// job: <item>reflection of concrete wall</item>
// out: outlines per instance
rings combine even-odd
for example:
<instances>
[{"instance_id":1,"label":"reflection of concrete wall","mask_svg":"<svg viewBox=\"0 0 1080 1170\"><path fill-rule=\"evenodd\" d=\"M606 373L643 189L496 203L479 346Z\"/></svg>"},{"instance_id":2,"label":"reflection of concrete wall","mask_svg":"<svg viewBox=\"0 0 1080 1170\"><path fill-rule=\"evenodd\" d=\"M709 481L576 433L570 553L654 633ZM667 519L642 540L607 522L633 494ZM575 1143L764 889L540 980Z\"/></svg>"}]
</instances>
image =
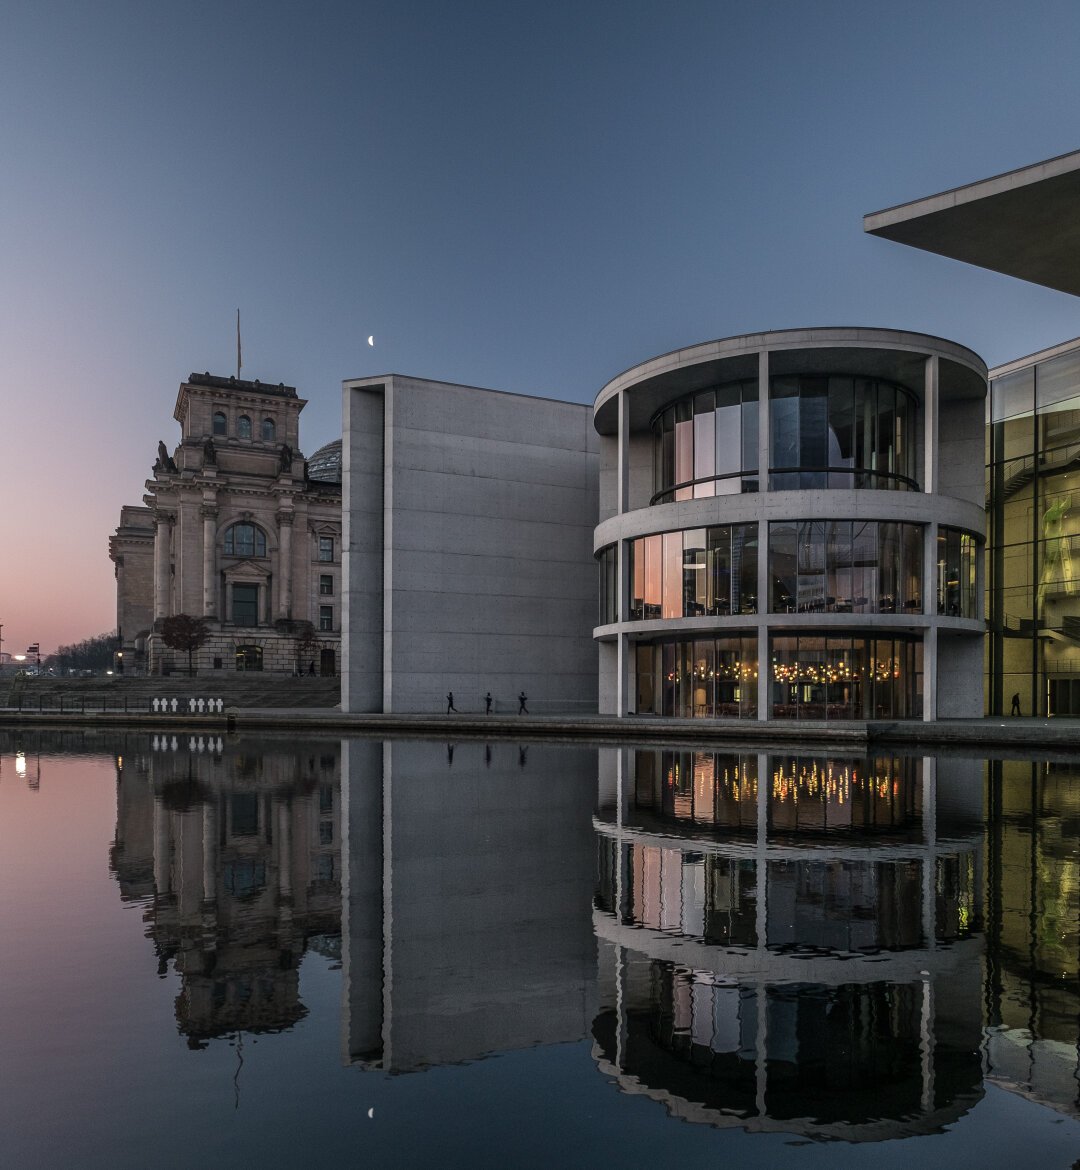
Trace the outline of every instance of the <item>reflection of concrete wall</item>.
<instances>
[{"instance_id":1,"label":"reflection of concrete wall","mask_svg":"<svg viewBox=\"0 0 1080 1170\"><path fill-rule=\"evenodd\" d=\"M348 1062L362 1061L376 1063L381 1059L383 1021L383 745L379 740L342 740L342 777L343 867L342 890L343 1058Z\"/></svg>"},{"instance_id":2,"label":"reflection of concrete wall","mask_svg":"<svg viewBox=\"0 0 1080 1170\"><path fill-rule=\"evenodd\" d=\"M375 781L376 755L363 744L346 747L350 835L346 957L349 1054L355 1058L371 1053L379 1024L385 1067L402 1071L540 1044L577 1040L586 1035L593 1014L596 952L590 917L594 859L590 814L596 791L596 751L584 749L482 745L391 742L382 759L382 869L375 866L373 827L381 816ZM381 947L373 932L376 908L384 914Z\"/></svg>"}]
</instances>

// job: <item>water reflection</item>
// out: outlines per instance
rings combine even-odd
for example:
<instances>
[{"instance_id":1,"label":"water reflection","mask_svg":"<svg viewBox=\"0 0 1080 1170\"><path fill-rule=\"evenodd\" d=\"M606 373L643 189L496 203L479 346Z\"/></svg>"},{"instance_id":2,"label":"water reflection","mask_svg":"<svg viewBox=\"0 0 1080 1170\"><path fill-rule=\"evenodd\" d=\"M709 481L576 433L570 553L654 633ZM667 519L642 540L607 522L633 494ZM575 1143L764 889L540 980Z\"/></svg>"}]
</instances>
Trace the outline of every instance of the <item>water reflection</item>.
<instances>
[{"instance_id":1,"label":"water reflection","mask_svg":"<svg viewBox=\"0 0 1080 1170\"><path fill-rule=\"evenodd\" d=\"M1080 800L1072 767L926 758L799 758L766 754L613 749L601 751L594 924L600 940L601 1009L593 1025L596 1061L625 1090L651 1095L680 1118L860 1141L940 1130L980 1099L985 1078L1078 1116L1078 855Z\"/></svg>"},{"instance_id":2,"label":"water reflection","mask_svg":"<svg viewBox=\"0 0 1080 1170\"><path fill-rule=\"evenodd\" d=\"M116 758L118 828L109 860L123 899L143 902L148 936L154 946L160 975L173 966L182 985L175 1004L177 1026L192 1048L202 1047L216 1037L277 1031L290 1026L307 1014L299 993L299 965L308 947L334 955L340 947L341 882L339 749L335 743L312 750L272 750L236 743L218 750L216 741L211 750L174 750L167 744Z\"/></svg>"},{"instance_id":3,"label":"water reflection","mask_svg":"<svg viewBox=\"0 0 1080 1170\"><path fill-rule=\"evenodd\" d=\"M346 900L343 923L345 1053L349 1062L401 1072L475 1059L491 1053L583 1039L596 1012L596 948L588 901L595 852L589 814L595 802L595 749L459 742L449 770L444 750L434 743L350 741L343 746Z\"/></svg>"},{"instance_id":4,"label":"water reflection","mask_svg":"<svg viewBox=\"0 0 1080 1170\"><path fill-rule=\"evenodd\" d=\"M177 1046L183 1067L203 1071L247 1033L312 1032L320 996L340 996L322 1013L334 1065L397 1074L474 1061L490 1055L574 1041L595 1090L597 1068L612 1109L627 1104L614 1089L658 1102L672 1115L701 1124L861 1142L941 1132L974 1110L991 1084L1080 1119L1080 767L1060 764L907 757L573 748L542 744L339 741L186 741L131 735L112 742L117 808L104 916L122 903L143 918L130 944L177 982L136 1022L154 1042L174 1024L198 1057ZM41 737L0 735L0 797L18 789L24 811L47 802L58 747ZM102 737L67 738L62 749L102 760ZM302 961L314 951L329 958L309 980ZM86 1068L99 1069L101 1052L87 1050ZM207 1092L231 1097L227 1077ZM117 963L117 980L132 980L131 967Z\"/></svg>"}]
</instances>

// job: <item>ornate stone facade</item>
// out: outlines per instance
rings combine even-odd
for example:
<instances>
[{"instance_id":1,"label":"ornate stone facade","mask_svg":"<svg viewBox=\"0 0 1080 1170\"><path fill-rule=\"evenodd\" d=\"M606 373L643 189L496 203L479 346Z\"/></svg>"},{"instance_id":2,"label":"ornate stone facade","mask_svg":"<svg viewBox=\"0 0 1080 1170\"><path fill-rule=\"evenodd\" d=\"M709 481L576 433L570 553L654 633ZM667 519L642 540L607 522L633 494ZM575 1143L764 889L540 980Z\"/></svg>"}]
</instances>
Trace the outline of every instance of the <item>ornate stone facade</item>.
<instances>
[{"instance_id":1,"label":"ornate stone facade","mask_svg":"<svg viewBox=\"0 0 1080 1170\"><path fill-rule=\"evenodd\" d=\"M165 617L182 613L205 619L212 635L194 657L199 672L251 670L332 674L338 671L341 621L341 444L328 444L306 462L299 448L299 415L306 402L291 388L205 374L193 374L180 387L173 415L181 426L181 443L171 454L161 442L142 507L125 507L109 548L117 579L117 617L125 668L158 673L187 669L187 654L165 647L160 633Z\"/></svg>"}]
</instances>

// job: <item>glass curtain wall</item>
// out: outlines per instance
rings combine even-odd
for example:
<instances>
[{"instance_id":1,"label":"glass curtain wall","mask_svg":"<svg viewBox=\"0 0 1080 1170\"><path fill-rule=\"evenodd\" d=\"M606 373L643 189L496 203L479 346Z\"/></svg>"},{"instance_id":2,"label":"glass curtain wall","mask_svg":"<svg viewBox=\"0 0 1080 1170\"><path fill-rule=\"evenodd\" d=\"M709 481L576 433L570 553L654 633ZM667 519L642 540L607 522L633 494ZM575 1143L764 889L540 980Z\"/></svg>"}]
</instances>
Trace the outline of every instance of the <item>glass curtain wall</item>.
<instances>
[{"instance_id":1,"label":"glass curtain wall","mask_svg":"<svg viewBox=\"0 0 1080 1170\"><path fill-rule=\"evenodd\" d=\"M942 526L938 531L936 575L937 587L937 614L955 617L978 618L978 602L976 586L976 558L977 538L972 534L961 530Z\"/></svg>"},{"instance_id":2,"label":"glass curtain wall","mask_svg":"<svg viewBox=\"0 0 1080 1170\"><path fill-rule=\"evenodd\" d=\"M917 490L914 433L917 411L916 400L905 387L881 380L855 377L823 376L784 376L771 379L771 463L768 481L772 490L815 488L864 488Z\"/></svg>"},{"instance_id":3,"label":"glass curtain wall","mask_svg":"<svg viewBox=\"0 0 1080 1170\"><path fill-rule=\"evenodd\" d=\"M699 393L668 406L654 418L654 503L757 491L758 386L755 380L731 383Z\"/></svg>"},{"instance_id":4,"label":"glass curtain wall","mask_svg":"<svg viewBox=\"0 0 1080 1170\"><path fill-rule=\"evenodd\" d=\"M614 544L601 550L597 557L599 572L599 605L598 624L603 625L614 623L619 620L618 576L617 571L617 549Z\"/></svg>"},{"instance_id":5,"label":"glass curtain wall","mask_svg":"<svg viewBox=\"0 0 1080 1170\"><path fill-rule=\"evenodd\" d=\"M986 706L993 715L1008 712L1016 695L1022 715L1080 715L1080 455L1080 342L1070 350L991 380L991 413L987 439L988 527L987 611L989 627Z\"/></svg>"},{"instance_id":6,"label":"glass curtain wall","mask_svg":"<svg viewBox=\"0 0 1080 1170\"><path fill-rule=\"evenodd\" d=\"M757 613L757 524L683 530L639 538L629 542L631 595L628 620L736 615Z\"/></svg>"},{"instance_id":7,"label":"glass curtain wall","mask_svg":"<svg viewBox=\"0 0 1080 1170\"><path fill-rule=\"evenodd\" d=\"M877 637L867 634L794 634L770 637L770 717L775 719L850 720L920 717L922 710L923 647L920 639L905 636Z\"/></svg>"},{"instance_id":8,"label":"glass curtain wall","mask_svg":"<svg viewBox=\"0 0 1080 1170\"><path fill-rule=\"evenodd\" d=\"M769 525L770 612L899 613L922 613L923 525L875 521L780 521ZM973 551L970 570L974 573Z\"/></svg>"},{"instance_id":9,"label":"glass curtain wall","mask_svg":"<svg viewBox=\"0 0 1080 1170\"><path fill-rule=\"evenodd\" d=\"M737 635L660 641L639 644L636 648L636 711L679 718L754 718L757 714L757 641L755 635Z\"/></svg>"}]
</instances>

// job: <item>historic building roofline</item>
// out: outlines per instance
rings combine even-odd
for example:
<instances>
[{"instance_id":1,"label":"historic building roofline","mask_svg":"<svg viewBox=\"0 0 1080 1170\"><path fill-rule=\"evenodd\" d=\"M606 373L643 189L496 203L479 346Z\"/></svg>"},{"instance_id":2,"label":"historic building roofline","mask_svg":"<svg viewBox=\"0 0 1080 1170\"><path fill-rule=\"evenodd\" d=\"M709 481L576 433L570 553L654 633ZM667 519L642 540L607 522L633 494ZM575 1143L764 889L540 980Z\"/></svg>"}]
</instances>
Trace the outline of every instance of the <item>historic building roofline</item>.
<instances>
[{"instance_id":1,"label":"historic building roofline","mask_svg":"<svg viewBox=\"0 0 1080 1170\"><path fill-rule=\"evenodd\" d=\"M187 385L252 392L277 396L297 398L296 388L282 383L276 384L262 383L257 379L252 381L240 379L230 376L211 375L208 371L201 374L192 372L187 380Z\"/></svg>"}]
</instances>

